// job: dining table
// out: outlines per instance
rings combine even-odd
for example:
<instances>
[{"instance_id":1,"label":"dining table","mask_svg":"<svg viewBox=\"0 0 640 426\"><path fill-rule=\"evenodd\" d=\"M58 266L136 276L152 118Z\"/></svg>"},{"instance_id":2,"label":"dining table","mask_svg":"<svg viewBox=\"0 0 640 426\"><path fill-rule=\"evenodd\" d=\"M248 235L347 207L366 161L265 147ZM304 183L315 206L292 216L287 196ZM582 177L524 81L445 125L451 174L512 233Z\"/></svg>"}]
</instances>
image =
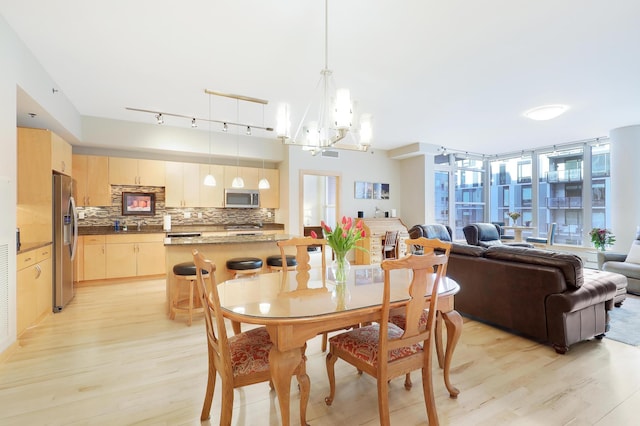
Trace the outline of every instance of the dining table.
<instances>
[{"instance_id":1,"label":"dining table","mask_svg":"<svg viewBox=\"0 0 640 426\"><path fill-rule=\"evenodd\" d=\"M253 277L228 280L217 285L223 315L232 322L265 326L273 344L269 357L272 380L277 396L281 413L282 425L290 425L290 389L292 376L301 362L305 362L304 353L307 341L324 332L333 331L359 324L379 321L382 314L382 302L384 287L384 272L379 265L352 265L349 271L346 283L337 285L330 267L323 275L321 266L304 271L282 271L260 274ZM437 307L436 336L436 351L439 365L443 370L445 386L454 399L460 391L450 383L449 373L454 349L462 331L462 317L454 308L454 296L461 288L453 279L445 277L439 283ZM390 271L390 282L391 310L400 311L408 299L407 289L412 279L412 270L401 269ZM446 349L442 346L442 322L446 327ZM309 380L305 372L303 380ZM430 298L430 289L425 298Z\"/></svg>"}]
</instances>

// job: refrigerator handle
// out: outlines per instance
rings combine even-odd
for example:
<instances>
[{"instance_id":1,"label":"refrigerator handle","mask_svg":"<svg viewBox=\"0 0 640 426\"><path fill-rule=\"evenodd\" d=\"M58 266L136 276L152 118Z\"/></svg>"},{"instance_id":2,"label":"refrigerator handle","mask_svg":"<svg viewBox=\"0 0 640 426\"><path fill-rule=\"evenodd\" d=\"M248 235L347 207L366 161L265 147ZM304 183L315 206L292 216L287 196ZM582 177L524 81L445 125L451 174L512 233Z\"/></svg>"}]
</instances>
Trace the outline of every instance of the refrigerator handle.
<instances>
[{"instance_id":1,"label":"refrigerator handle","mask_svg":"<svg viewBox=\"0 0 640 426\"><path fill-rule=\"evenodd\" d=\"M76 208L75 200L73 196L71 196L70 199L71 210L73 218L73 241L71 253L71 260L74 260L77 248L78 238L78 216Z\"/></svg>"}]
</instances>

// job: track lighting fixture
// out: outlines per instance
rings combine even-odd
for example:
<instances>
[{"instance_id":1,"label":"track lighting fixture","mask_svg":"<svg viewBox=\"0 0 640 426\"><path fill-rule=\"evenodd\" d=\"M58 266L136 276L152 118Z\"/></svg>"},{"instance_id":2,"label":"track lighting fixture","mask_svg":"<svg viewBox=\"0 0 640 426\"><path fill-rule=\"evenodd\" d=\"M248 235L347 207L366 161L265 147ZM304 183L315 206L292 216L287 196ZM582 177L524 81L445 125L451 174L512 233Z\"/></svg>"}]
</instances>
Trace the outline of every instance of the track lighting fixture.
<instances>
[{"instance_id":1,"label":"track lighting fixture","mask_svg":"<svg viewBox=\"0 0 640 426\"><path fill-rule=\"evenodd\" d=\"M249 126L247 126L246 129L246 133L247 135L251 135L252 133L251 127Z\"/></svg>"},{"instance_id":2,"label":"track lighting fixture","mask_svg":"<svg viewBox=\"0 0 640 426\"><path fill-rule=\"evenodd\" d=\"M194 118L192 118L191 125L192 128L196 128L197 126L196 119Z\"/></svg>"},{"instance_id":3,"label":"track lighting fixture","mask_svg":"<svg viewBox=\"0 0 640 426\"><path fill-rule=\"evenodd\" d=\"M228 127L227 123L224 123L223 126L223 132L227 132L228 131Z\"/></svg>"},{"instance_id":4,"label":"track lighting fixture","mask_svg":"<svg viewBox=\"0 0 640 426\"><path fill-rule=\"evenodd\" d=\"M162 113L158 113L155 117L157 121L157 124L161 124L160 125L164 124L164 120L163 115Z\"/></svg>"}]
</instances>

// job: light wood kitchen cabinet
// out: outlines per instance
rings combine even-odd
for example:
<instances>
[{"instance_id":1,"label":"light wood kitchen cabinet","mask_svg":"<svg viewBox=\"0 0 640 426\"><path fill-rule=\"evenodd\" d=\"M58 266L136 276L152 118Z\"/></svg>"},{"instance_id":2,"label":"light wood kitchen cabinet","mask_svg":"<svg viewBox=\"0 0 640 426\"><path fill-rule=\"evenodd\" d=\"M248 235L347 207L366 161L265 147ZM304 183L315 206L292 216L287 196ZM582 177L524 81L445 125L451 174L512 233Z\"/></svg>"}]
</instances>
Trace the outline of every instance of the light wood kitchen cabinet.
<instances>
[{"instance_id":1,"label":"light wood kitchen cabinet","mask_svg":"<svg viewBox=\"0 0 640 426\"><path fill-rule=\"evenodd\" d=\"M41 248L22 253L17 256L17 283L16 287L17 329L17 335L23 334L24 330L36 324L52 312L52 302L53 298L52 281L51 244Z\"/></svg>"},{"instance_id":2,"label":"light wood kitchen cabinet","mask_svg":"<svg viewBox=\"0 0 640 426\"><path fill-rule=\"evenodd\" d=\"M72 172L72 146L53 132L49 132L51 139L51 169L60 173L71 176Z\"/></svg>"},{"instance_id":3,"label":"light wood kitchen cabinet","mask_svg":"<svg viewBox=\"0 0 640 426\"><path fill-rule=\"evenodd\" d=\"M264 169L264 173L262 169L258 169L260 173L260 179L264 176L268 180L270 185L270 189L260 189L260 207L263 208L279 209L279 170L275 169Z\"/></svg>"},{"instance_id":4,"label":"light wood kitchen cabinet","mask_svg":"<svg viewBox=\"0 0 640 426\"><path fill-rule=\"evenodd\" d=\"M366 237L358 241L357 245L364 248L366 250L354 250L355 254L355 264L359 265L376 264L382 262L382 252L383 241L386 231L399 231L398 246L398 254L401 258L406 252L407 248L405 241L409 236L408 231L406 227L399 218L363 218L361 219L353 218L355 224L359 220L363 220L363 227Z\"/></svg>"},{"instance_id":5,"label":"light wood kitchen cabinet","mask_svg":"<svg viewBox=\"0 0 640 426\"><path fill-rule=\"evenodd\" d=\"M200 165L195 163L171 162L165 162L165 205L168 207L196 207L200 206L200 186L204 186L200 180Z\"/></svg>"},{"instance_id":6,"label":"light wood kitchen cabinet","mask_svg":"<svg viewBox=\"0 0 640 426\"><path fill-rule=\"evenodd\" d=\"M118 278L165 274L164 234L123 234L119 235L106 235L106 278Z\"/></svg>"},{"instance_id":7,"label":"light wood kitchen cabinet","mask_svg":"<svg viewBox=\"0 0 640 426\"><path fill-rule=\"evenodd\" d=\"M52 194L51 143L52 133L48 130L25 128L17 128L18 137L17 152L17 226L21 231L21 242L26 243L34 243L52 241Z\"/></svg>"},{"instance_id":8,"label":"light wood kitchen cabinet","mask_svg":"<svg viewBox=\"0 0 640 426\"><path fill-rule=\"evenodd\" d=\"M109 183L112 185L132 185L155 186L165 186L165 166L164 161L115 157L109 157Z\"/></svg>"},{"instance_id":9,"label":"light wood kitchen cabinet","mask_svg":"<svg viewBox=\"0 0 640 426\"><path fill-rule=\"evenodd\" d=\"M83 280L91 280L106 279L106 239L104 235L86 235L82 237L82 258L78 261L82 263L83 276Z\"/></svg>"},{"instance_id":10,"label":"light wood kitchen cabinet","mask_svg":"<svg viewBox=\"0 0 640 426\"><path fill-rule=\"evenodd\" d=\"M111 188L109 182L109 158L104 156L77 155L73 155L73 177L76 181L74 187L74 197L78 206L111 206Z\"/></svg>"},{"instance_id":11,"label":"light wood kitchen cabinet","mask_svg":"<svg viewBox=\"0 0 640 426\"><path fill-rule=\"evenodd\" d=\"M224 207L224 166L204 164L200 164L199 170L200 170L199 184L200 194L200 207ZM212 187L203 185L205 177L210 173L216 179L216 186Z\"/></svg>"},{"instance_id":12,"label":"light wood kitchen cabinet","mask_svg":"<svg viewBox=\"0 0 640 426\"><path fill-rule=\"evenodd\" d=\"M249 167L224 166L224 188L232 188L232 182L235 177L238 176L242 177L244 181L244 189L258 189L259 173L261 169Z\"/></svg>"},{"instance_id":13,"label":"light wood kitchen cabinet","mask_svg":"<svg viewBox=\"0 0 640 426\"><path fill-rule=\"evenodd\" d=\"M165 206L170 207L224 207L224 166L194 163L166 162L165 167L166 172L165 177L166 182L165 189ZM210 173L216 178L216 187L206 186L203 184L205 176Z\"/></svg>"}]
</instances>

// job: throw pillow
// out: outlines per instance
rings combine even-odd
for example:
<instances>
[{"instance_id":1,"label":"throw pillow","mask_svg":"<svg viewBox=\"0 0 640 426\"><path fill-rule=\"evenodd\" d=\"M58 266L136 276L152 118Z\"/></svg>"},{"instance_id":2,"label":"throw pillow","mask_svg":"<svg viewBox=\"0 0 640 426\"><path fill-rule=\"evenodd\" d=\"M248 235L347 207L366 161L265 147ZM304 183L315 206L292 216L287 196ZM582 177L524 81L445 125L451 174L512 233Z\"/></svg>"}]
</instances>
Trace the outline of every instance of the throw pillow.
<instances>
[{"instance_id":1,"label":"throw pillow","mask_svg":"<svg viewBox=\"0 0 640 426\"><path fill-rule=\"evenodd\" d=\"M640 241L634 241L632 244L628 254L625 260L625 262L630 263L640 264L640 244L636 244L640 242Z\"/></svg>"}]
</instances>

